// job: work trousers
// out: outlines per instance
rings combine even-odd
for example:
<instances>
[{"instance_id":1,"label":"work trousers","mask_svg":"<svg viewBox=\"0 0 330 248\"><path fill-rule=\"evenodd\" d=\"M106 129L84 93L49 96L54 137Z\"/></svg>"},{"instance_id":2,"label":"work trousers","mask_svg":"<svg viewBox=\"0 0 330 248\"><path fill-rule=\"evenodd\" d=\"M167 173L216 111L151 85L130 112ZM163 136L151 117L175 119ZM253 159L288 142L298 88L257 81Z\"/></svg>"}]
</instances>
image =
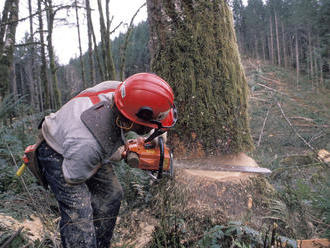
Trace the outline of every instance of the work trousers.
<instances>
[{"instance_id":1,"label":"work trousers","mask_svg":"<svg viewBox=\"0 0 330 248\"><path fill-rule=\"evenodd\" d=\"M63 157L44 142L38 147L38 159L43 173L58 202L61 215L60 230L62 244L64 248L110 248L110 242L123 195L121 186L116 177L110 164L104 165L89 179L85 182L77 185L71 185L65 182L62 171L62 167Z\"/></svg>"}]
</instances>

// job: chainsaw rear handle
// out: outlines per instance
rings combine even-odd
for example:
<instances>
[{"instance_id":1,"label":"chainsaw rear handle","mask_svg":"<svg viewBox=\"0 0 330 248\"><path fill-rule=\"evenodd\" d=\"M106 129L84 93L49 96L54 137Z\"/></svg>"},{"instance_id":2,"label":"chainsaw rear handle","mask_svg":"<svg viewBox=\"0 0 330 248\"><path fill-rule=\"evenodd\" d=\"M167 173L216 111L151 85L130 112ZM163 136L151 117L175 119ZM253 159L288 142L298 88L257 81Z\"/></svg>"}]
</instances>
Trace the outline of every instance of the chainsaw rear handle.
<instances>
[{"instance_id":1,"label":"chainsaw rear handle","mask_svg":"<svg viewBox=\"0 0 330 248\"><path fill-rule=\"evenodd\" d=\"M159 167L157 179L161 179L162 177L163 170L164 156L164 143L163 138L164 137L160 136L159 135L158 140L160 151L160 156Z\"/></svg>"}]
</instances>

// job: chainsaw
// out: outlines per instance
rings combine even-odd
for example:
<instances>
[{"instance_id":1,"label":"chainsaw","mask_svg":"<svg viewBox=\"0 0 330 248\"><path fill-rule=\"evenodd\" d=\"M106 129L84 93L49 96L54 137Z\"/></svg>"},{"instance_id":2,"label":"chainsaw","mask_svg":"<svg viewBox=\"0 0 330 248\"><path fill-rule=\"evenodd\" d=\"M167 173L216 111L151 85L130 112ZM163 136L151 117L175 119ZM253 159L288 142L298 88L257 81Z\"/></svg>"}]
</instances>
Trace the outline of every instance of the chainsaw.
<instances>
[{"instance_id":1,"label":"chainsaw","mask_svg":"<svg viewBox=\"0 0 330 248\"><path fill-rule=\"evenodd\" d=\"M142 137L135 139L128 140L125 145L125 149L122 156L131 167L141 169L150 172L150 174L153 178L158 179L162 178L163 174L168 175L171 177L173 176L173 156L171 151L169 147L164 143L163 139L160 135L156 146L154 142L149 142ZM155 173L158 173L156 178Z\"/></svg>"}]
</instances>

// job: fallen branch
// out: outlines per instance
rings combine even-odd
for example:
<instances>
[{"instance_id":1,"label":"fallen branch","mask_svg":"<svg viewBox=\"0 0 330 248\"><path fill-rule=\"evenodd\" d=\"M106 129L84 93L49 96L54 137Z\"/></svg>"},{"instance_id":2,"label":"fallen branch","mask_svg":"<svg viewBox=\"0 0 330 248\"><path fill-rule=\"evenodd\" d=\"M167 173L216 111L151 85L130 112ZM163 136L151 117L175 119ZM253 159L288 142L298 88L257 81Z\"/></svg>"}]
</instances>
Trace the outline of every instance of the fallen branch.
<instances>
[{"instance_id":1,"label":"fallen branch","mask_svg":"<svg viewBox=\"0 0 330 248\"><path fill-rule=\"evenodd\" d=\"M261 75L257 75L260 77L265 80L273 82L279 84L281 84L281 82L277 80L271 79Z\"/></svg>"},{"instance_id":2,"label":"fallen branch","mask_svg":"<svg viewBox=\"0 0 330 248\"><path fill-rule=\"evenodd\" d=\"M270 104L272 105L268 108L265 119L264 118L263 124L259 137L257 144L257 147L259 147L261 142L262 136L264 131L265 125L269 115L270 111L273 106L273 104Z\"/></svg>"},{"instance_id":3,"label":"fallen branch","mask_svg":"<svg viewBox=\"0 0 330 248\"><path fill-rule=\"evenodd\" d=\"M273 91L282 95L287 95L279 91L268 86L266 86L260 83L256 83L256 84L265 88L269 90Z\"/></svg>"},{"instance_id":4,"label":"fallen branch","mask_svg":"<svg viewBox=\"0 0 330 248\"><path fill-rule=\"evenodd\" d=\"M268 100L256 97L252 96L251 95L250 99L258 101L266 102L270 102Z\"/></svg>"},{"instance_id":5,"label":"fallen branch","mask_svg":"<svg viewBox=\"0 0 330 248\"><path fill-rule=\"evenodd\" d=\"M328 165L323 159L319 157L318 152L315 148L308 143L297 131L291 123L287 116L286 116L280 103L278 102L277 101L277 106L278 106L280 110L282 115L293 131L297 136L298 138L302 140L304 144L310 148L314 153L315 154L317 159L325 165L328 166Z\"/></svg>"},{"instance_id":6,"label":"fallen branch","mask_svg":"<svg viewBox=\"0 0 330 248\"><path fill-rule=\"evenodd\" d=\"M9 246L14 239L20 234L24 227L21 227L7 240L0 248L5 248L9 247Z\"/></svg>"},{"instance_id":7,"label":"fallen branch","mask_svg":"<svg viewBox=\"0 0 330 248\"><path fill-rule=\"evenodd\" d=\"M300 116L293 116L289 118L292 119L300 119L310 122L314 122L314 120L313 119Z\"/></svg>"}]
</instances>

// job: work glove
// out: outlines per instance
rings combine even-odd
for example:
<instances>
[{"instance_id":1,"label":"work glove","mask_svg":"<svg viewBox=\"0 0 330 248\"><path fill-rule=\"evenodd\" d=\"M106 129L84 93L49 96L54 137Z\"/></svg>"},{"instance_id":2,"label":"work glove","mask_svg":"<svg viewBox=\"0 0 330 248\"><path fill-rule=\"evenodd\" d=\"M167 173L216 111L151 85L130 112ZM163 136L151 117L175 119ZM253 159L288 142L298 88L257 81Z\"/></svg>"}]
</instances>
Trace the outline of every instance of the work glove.
<instances>
[{"instance_id":1,"label":"work glove","mask_svg":"<svg viewBox=\"0 0 330 248\"><path fill-rule=\"evenodd\" d=\"M114 162L118 162L123 159L123 153L125 150L125 146L123 145L121 146L113 153L109 159L109 160Z\"/></svg>"},{"instance_id":2,"label":"work glove","mask_svg":"<svg viewBox=\"0 0 330 248\"><path fill-rule=\"evenodd\" d=\"M151 142L153 146L154 147L160 146L159 145L158 138L161 137L163 137L163 140L165 144L167 140L167 132L166 132L161 135L153 139ZM153 130L152 130L149 135L151 135L153 132Z\"/></svg>"}]
</instances>

